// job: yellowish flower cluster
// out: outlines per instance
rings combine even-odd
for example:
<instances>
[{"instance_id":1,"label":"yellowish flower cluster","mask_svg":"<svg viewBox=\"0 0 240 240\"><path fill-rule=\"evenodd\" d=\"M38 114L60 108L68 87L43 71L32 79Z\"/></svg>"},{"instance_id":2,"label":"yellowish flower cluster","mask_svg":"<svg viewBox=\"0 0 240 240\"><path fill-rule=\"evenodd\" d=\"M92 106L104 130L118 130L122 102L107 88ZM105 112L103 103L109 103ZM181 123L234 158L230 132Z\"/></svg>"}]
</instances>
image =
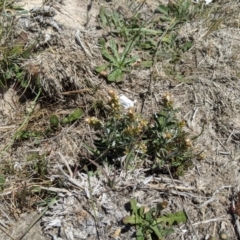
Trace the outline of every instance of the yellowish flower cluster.
<instances>
[{"instance_id":1,"label":"yellowish flower cluster","mask_svg":"<svg viewBox=\"0 0 240 240\"><path fill-rule=\"evenodd\" d=\"M103 125L102 120L101 122L98 118L94 117L89 117L85 119L85 122L91 126L91 127L98 128L102 127Z\"/></svg>"},{"instance_id":2,"label":"yellowish flower cluster","mask_svg":"<svg viewBox=\"0 0 240 240\"><path fill-rule=\"evenodd\" d=\"M168 132L163 133L163 137L167 139L171 139L173 137L172 133L171 133L167 131Z\"/></svg>"},{"instance_id":3,"label":"yellowish flower cluster","mask_svg":"<svg viewBox=\"0 0 240 240\"><path fill-rule=\"evenodd\" d=\"M185 139L185 146L188 148L192 147L192 141L189 139Z\"/></svg>"},{"instance_id":4,"label":"yellowish flower cluster","mask_svg":"<svg viewBox=\"0 0 240 240\"><path fill-rule=\"evenodd\" d=\"M173 101L172 94L168 92L164 94L163 97L163 102L165 107L169 107L169 108L173 107Z\"/></svg>"},{"instance_id":5,"label":"yellowish flower cluster","mask_svg":"<svg viewBox=\"0 0 240 240\"><path fill-rule=\"evenodd\" d=\"M134 124L131 124L133 125L127 127L124 131L127 135L132 136L137 136L142 133L144 129L145 129L147 125L147 121L142 119L139 120L134 122Z\"/></svg>"},{"instance_id":6,"label":"yellowish flower cluster","mask_svg":"<svg viewBox=\"0 0 240 240\"><path fill-rule=\"evenodd\" d=\"M147 147L145 143L144 142L140 142L137 146L137 147L142 153L146 153L147 151Z\"/></svg>"},{"instance_id":7,"label":"yellowish flower cluster","mask_svg":"<svg viewBox=\"0 0 240 240\"><path fill-rule=\"evenodd\" d=\"M116 93L115 91L111 90L109 90L108 93L109 97L108 95L108 104L115 113L119 112L121 108L120 102L119 101L119 97Z\"/></svg>"}]
</instances>

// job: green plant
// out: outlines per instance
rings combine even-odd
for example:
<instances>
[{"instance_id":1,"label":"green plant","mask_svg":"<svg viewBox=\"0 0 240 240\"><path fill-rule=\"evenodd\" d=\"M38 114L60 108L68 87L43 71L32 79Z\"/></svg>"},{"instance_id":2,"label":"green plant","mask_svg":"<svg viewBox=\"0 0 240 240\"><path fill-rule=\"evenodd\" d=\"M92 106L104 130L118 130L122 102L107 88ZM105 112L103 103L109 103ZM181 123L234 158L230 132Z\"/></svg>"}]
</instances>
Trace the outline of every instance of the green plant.
<instances>
[{"instance_id":1,"label":"green plant","mask_svg":"<svg viewBox=\"0 0 240 240\"><path fill-rule=\"evenodd\" d=\"M123 223L137 226L136 227L136 236L137 240L144 240L146 239L151 240L155 237L160 240L161 239L173 232L173 230L170 226L177 224L186 222L187 218L185 212L181 211L174 213L169 214L161 215L161 212L164 208L164 204L158 204L158 207L149 209L145 207L138 207L135 199L130 200L132 213L131 215L123 218Z\"/></svg>"},{"instance_id":2,"label":"green plant","mask_svg":"<svg viewBox=\"0 0 240 240\"><path fill-rule=\"evenodd\" d=\"M107 11L105 7L101 7L99 15L99 25L110 32L114 36L114 40L112 39L107 43L102 39L100 40L100 44L103 57L109 61L109 64L102 65L97 67L96 71L107 77L109 81L113 81L118 82L122 80L124 72L128 71L132 64L136 67L142 67L147 68L151 67L153 63L152 58L155 54L159 60L168 60L173 63L178 62L181 58L182 54L190 49L193 45L193 41L188 39L179 39L177 32L181 24L191 19L194 15L195 8L193 8L190 0L180 0L175 3L164 5L161 4L155 11L153 15L146 20L138 12L139 7L135 8L131 17L126 17L118 11ZM127 56L141 50L142 56L127 59ZM119 54L119 50L119 49L124 48L123 54ZM110 68L110 73L105 71ZM139 63L134 64L137 60L139 60Z\"/></svg>"},{"instance_id":3,"label":"green plant","mask_svg":"<svg viewBox=\"0 0 240 240\"><path fill-rule=\"evenodd\" d=\"M166 5L160 4L154 12L159 14L159 19L166 22L171 23L171 28L168 30L171 30L175 28L178 24L188 21L192 15L190 8L192 4L192 1L188 0L180 0L176 1L171 1Z\"/></svg>"},{"instance_id":4,"label":"green plant","mask_svg":"<svg viewBox=\"0 0 240 240\"><path fill-rule=\"evenodd\" d=\"M30 57L34 48L35 44L29 44L26 48L27 38L28 38L26 33L22 32L17 35L16 32L16 14L24 14L27 12L20 7L13 5L15 1L4 0L0 2L0 12L1 16L0 31L0 47L1 51L0 58L0 87L7 87L9 82L16 81L24 88L28 87L31 78L30 74L27 69L23 67L23 62Z\"/></svg>"},{"instance_id":5,"label":"green plant","mask_svg":"<svg viewBox=\"0 0 240 240\"><path fill-rule=\"evenodd\" d=\"M187 138L187 134L183 129L184 121L179 121L176 116L177 111L173 107L173 102L170 94L166 94L163 98L163 109L153 115L152 119L148 121L140 114L135 112L133 108L126 110L122 108L119 102L119 99L115 92L111 91L108 98L107 107L109 114L104 122L94 117L87 118L86 120L89 125L95 128L96 132L96 136L94 139L94 147L88 149L95 158L110 162L114 161L119 158L125 157L125 166L127 170L130 166L134 167L137 164L144 164L146 158L151 160L150 167L153 169L161 169L168 165L172 171L178 175L191 164L192 152L192 145L191 140Z\"/></svg>"},{"instance_id":6,"label":"green plant","mask_svg":"<svg viewBox=\"0 0 240 240\"><path fill-rule=\"evenodd\" d=\"M84 114L82 109L78 108L76 109L71 113L60 121L61 123L61 124L65 125L66 124L72 123L81 118L83 114ZM53 120L54 119L50 119L50 124L53 124ZM54 121L56 122L54 124L57 124L57 121L56 116Z\"/></svg>"},{"instance_id":7,"label":"green plant","mask_svg":"<svg viewBox=\"0 0 240 240\"><path fill-rule=\"evenodd\" d=\"M119 51L117 44L112 38L109 42L109 51L104 39L100 39L100 41L102 55L111 63L103 65L96 67L96 71L100 73L104 71L109 68L110 68L110 72L107 77L108 81L120 82L123 78L124 72L127 72L129 68L133 63L137 61L138 57L137 56L131 57L127 57L131 54L130 53L134 46L134 41L131 41L127 43L121 55Z\"/></svg>"},{"instance_id":8,"label":"green plant","mask_svg":"<svg viewBox=\"0 0 240 240\"><path fill-rule=\"evenodd\" d=\"M174 109L172 105L173 104L171 94L166 94L163 99L164 101L164 108L153 116L153 121L151 125L145 133L144 138L146 139L147 151L148 156L150 156L154 159L154 163L153 167L158 168L162 166L167 165L176 170L179 175L183 170L185 168L191 164L190 160L193 154L191 150L192 144L191 140L187 137L187 133L182 129L185 125L185 121L180 121L176 118L176 114L178 110Z\"/></svg>"}]
</instances>

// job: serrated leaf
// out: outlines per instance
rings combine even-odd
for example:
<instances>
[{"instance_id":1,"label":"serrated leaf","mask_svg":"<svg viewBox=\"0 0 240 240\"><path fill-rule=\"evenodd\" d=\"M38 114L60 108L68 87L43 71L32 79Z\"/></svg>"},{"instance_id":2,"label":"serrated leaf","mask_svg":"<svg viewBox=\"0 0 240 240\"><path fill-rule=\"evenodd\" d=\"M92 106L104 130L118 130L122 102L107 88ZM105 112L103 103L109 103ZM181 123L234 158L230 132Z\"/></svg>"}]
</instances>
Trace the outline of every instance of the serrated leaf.
<instances>
[{"instance_id":1,"label":"serrated leaf","mask_svg":"<svg viewBox=\"0 0 240 240\"><path fill-rule=\"evenodd\" d=\"M180 212L172 213L168 214L159 218L156 219L157 223L164 223L170 225L182 223L187 221L187 218L185 213L183 212L185 211L178 211Z\"/></svg>"},{"instance_id":2,"label":"serrated leaf","mask_svg":"<svg viewBox=\"0 0 240 240\"><path fill-rule=\"evenodd\" d=\"M106 47L106 43L104 39L102 37L99 41L99 43L101 47L101 52L104 57L108 60L113 63L117 62L115 58L111 55L111 52L110 54Z\"/></svg>"},{"instance_id":3,"label":"serrated leaf","mask_svg":"<svg viewBox=\"0 0 240 240\"><path fill-rule=\"evenodd\" d=\"M109 52L106 48L102 48L101 51L103 56L108 60L113 63L116 63L117 61Z\"/></svg>"}]
</instances>

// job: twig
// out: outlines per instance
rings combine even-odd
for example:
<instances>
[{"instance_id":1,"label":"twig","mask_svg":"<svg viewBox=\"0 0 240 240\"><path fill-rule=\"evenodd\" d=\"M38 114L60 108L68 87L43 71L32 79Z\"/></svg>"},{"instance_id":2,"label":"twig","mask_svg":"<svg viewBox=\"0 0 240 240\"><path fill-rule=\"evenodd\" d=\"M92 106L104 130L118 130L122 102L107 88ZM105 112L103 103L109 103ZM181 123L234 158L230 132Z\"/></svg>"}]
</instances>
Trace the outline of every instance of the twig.
<instances>
[{"instance_id":1,"label":"twig","mask_svg":"<svg viewBox=\"0 0 240 240\"><path fill-rule=\"evenodd\" d=\"M84 190L85 189L81 186L80 186L79 182L78 182L74 179L72 178L63 171L62 167L58 164L59 169L66 178L68 182L69 182L76 187L77 187Z\"/></svg>"},{"instance_id":2,"label":"twig","mask_svg":"<svg viewBox=\"0 0 240 240\"><path fill-rule=\"evenodd\" d=\"M58 154L60 157L62 161L66 166L70 175L71 179L73 177L73 173L70 167L69 166L69 165L64 156L63 156L59 151Z\"/></svg>"},{"instance_id":3,"label":"twig","mask_svg":"<svg viewBox=\"0 0 240 240\"><path fill-rule=\"evenodd\" d=\"M13 240L16 240L10 236L11 235L7 233L4 229L0 227L0 230L6 234L7 236Z\"/></svg>"},{"instance_id":4,"label":"twig","mask_svg":"<svg viewBox=\"0 0 240 240\"><path fill-rule=\"evenodd\" d=\"M62 95L70 95L84 92L88 92L91 90L89 89L78 89L80 90L75 90L66 92L62 92Z\"/></svg>"},{"instance_id":5,"label":"twig","mask_svg":"<svg viewBox=\"0 0 240 240\"><path fill-rule=\"evenodd\" d=\"M88 57L92 58L92 56L88 50L87 50L86 46L83 42L82 40L81 42L80 35L79 37L80 32L78 29L75 35L75 40L77 44L81 47Z\"/></svg>"},{"instance_id":6,"label":"twig","mask_svg":"<svg viewBox=\"0 0 240 240\"><path fill-rule=\"evenodd\" d=\"M202 221L197 222L192 224L194 226L202 224L208 224L206 223L221 221L226 220L226 218L224 215L218 218L215 218Z\"/></svg>"}]
</instances>

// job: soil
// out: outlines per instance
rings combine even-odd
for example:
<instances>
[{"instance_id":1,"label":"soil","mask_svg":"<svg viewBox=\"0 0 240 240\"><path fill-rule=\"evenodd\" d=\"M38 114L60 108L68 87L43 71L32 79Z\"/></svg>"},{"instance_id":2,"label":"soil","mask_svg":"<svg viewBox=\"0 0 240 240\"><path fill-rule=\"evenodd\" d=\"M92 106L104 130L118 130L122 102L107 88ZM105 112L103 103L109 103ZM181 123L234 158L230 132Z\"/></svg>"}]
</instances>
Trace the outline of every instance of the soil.
<instances>
[{"instance_id":1,"label":"soil","mask_svg":"<svg viewBox=\"0 0 240 240\"><path fill-rule=\"evenodd\" d=\"M59 1L55 0L45 4L53 9L46 21L37 21L38 12L18 19L19 30L27 33L30 42L38 36L40 40L37 47L41 51L25 63L33 76L37 74L43 87L44 96L35 108L27 129L39 131L45 128L51 115L64 116L78 107L84 109L86 115L97 101L105 98L109 89L115 89L116 93L126 95L129 99L137 101L136 109L146 117L159 110L159 104L164 94L168 92L172 94L175 107L180 109L179 117L186 121L186 130L192 137L200 135L194 142L194 147L205 156L201 159L193 159L193 166L177 179L173 179L168 175L160 174L146 175L146 169L137 169L128 173L120 169L116 170L107 165L101 166L106 174L90 177L80 166L86 153L83 142L91 142L92 131L84 121L77 122L68 127L64 127L55 135L39 141L18 141L12 145L12 139L26 117L26 113L34 100L32 96L25 93L20 95L16 85L11 86L8 91L4 92L0 101L1 116L0 123L0 163L4 166L10 162L16 171L20 171L28 165L27 159L34 153L38 156L46 155L47 164L50 169L52 186L48 188L58 194L58 200L31 229L23 238L23 234L44 208L40 206L37 210L34 203L40 199L29 198L29 204L14 205L18 192L22 193L26 186L33 188L41 187L29 180L22 182L20 173L6 179L12 185L0 193L1 199L0 239L61 239L67 240L96 239L136 239L134 227L126 226L122 223L122 218L129 215L129 200L135 198L140 205L152 207L160 202L167 201L169 206L163 211L170 212L184 210L188 217L187 223L174 227L175 232L165 239L179 239L191 240L220 238L220 233L225 232L230 240L240 239L237 229L237 218L231 209L233 201L237 202L237 195L239 190L240 152L240 83L239 72L240 64L239 13L230 21L223 21L216 32L208 34L209 26L205 25L204 20L185 23L178 32L179 39L193 39L194 45L184 54L178 64L172 65L168 61L157 62L152 69L132 69L121 84L108 84L105 79L94 71L96 66L101 65L103 61L98 41L106 32L98 27L98 14L101 5L111 9L116 9L120 6L127 6L127 1L96 1L78 0ZM237 1L228 2L223 3L226 19L230 18L233 11L240 7ZM42 1L30 1L20 0L26 10L42 6ZM143 14L155 9L159 1L147 1L141 9ZM76 40L77 33L85 45L84 50ZM109 178L114 180L114 190L107 185ZM61 183L62 187L54 188L56 182ZM185 81L176 81L180 75ZM126 14L131 14L128 9L123 8ZM169 74L170 69L177 74Z\"/></svg>"}]
</instances>

